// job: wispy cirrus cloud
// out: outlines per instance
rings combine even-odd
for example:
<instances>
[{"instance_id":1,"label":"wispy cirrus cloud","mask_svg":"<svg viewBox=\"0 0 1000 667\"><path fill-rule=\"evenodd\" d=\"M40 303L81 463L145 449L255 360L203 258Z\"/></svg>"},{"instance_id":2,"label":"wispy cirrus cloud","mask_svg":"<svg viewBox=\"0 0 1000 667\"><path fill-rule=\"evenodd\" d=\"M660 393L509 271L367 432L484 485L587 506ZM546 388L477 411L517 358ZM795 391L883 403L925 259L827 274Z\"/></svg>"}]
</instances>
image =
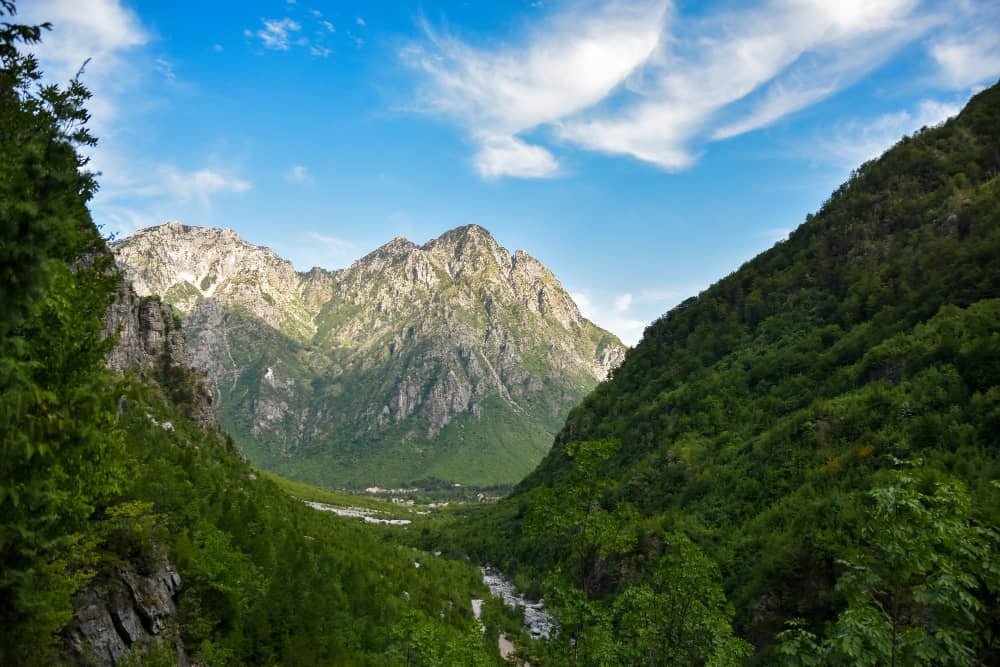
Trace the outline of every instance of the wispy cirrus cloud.
<instances>
[{"instance_id":1,"label":"wispy cirrus cloud","mask_svg":"<svg viewBox=\"0 0 1000 667\"><path fill-rule=\"evenodd\" d=\"M827 137L812 142L810 150L820 150L824 155L831 156L842 166L852 168L864 162L878 157L905 135L909 135L924 127L932 127L957 114L961 109L961 104L928 99L922 101L912 110L905 110L884 114L874 118L861 120L856 119L843 122L835 126Z\"/></svg>"},{"instance_id":2,"label":"wispy cirrus cloud","mask_svg":"<svg viewBox=\"0 0 1000 667\"><path fill-rule=\"evenodd\" d=\"M688 168L697 158L697 146L709 141L725 139L768 125L835 92L885 60L896 49L920 36L933 22L917 14L918 0L847 0L835 3L824 0L773 0L759 6L720 12L689 25L679 24L670 39L663 40L661 50L644 65L640 86L620 106L583 112L580 118L569 119L560 127L560 135L586 148L613 154L629 155L669 170Z\"/></svg>"},{"instance_id":3,"label":"wispy cirrus cloud","mask_svg":"<svg viewBox=\"0 0 1000 667\"><path fill-rule=\"evenodd\" d=\"M440 33L424 21L425 43L411 45L401 53L406 63L424 76L416 104L423 110L449 117L464 126L479 149L474 162L481 175L493 178L503 176L538 177L554 174L559 165L548 149L527 143L516 136L532 128L554 122L602 100L652 53L662 30L665 0L608 4L592 12L571 10L551 17L531 31L522 44L498 47L492 50L474 47L449 34Z\"/></svg>"},{"instance_id":4,"label":"wispy cirrus cloud","mask_svg":"<svg viewBox=\"0 0 1000 667\"><path fill-rule=\"evenodd\" d=\"M879 67L908 45L923 43L945 77L957 88L1000 72L997 30L986 20L969 41L958 39L972 21L998 13L985 1L959 0L957 9L922 0L767 0L751 5L725 5L689 16L665 0L659 2L586 4L552 13L509 42L480 48L423 24L425 39L402 50L401 59L419 74L416 109L451 119L464 128L477 149L474 165L483 177L545 177L559 174L559 161L553 150L561 142L600 153L630 156L670 171L690 168L706 145L765 127L832 96Z\"/></svg>"}]
</instances>

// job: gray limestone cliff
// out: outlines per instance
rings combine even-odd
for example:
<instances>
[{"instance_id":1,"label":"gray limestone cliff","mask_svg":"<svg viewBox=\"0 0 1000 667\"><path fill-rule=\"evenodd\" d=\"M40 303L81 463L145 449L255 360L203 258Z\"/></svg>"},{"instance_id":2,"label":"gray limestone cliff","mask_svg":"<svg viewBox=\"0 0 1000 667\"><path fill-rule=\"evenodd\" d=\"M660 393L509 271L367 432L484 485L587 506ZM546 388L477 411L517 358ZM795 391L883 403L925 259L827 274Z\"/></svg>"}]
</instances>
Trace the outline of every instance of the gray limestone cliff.
<instances>
[{"instance_id":1,"label":"gray limestone cliff","mask_svg":"<svg viewBox=\"0 0 1000 667\"><path fill-rule=\"evenodd\" d=\"M343 270L299 272L267 248L246 243L231 231L169 223L142 231L114 245L114 251L139 296L157 296L181 312L193 363L215 383L223 425L255 463L310 481L326 483L386 483L428 478L475 483L513 483L541 459L570 408L622 361L624 348L616 337L587 321L551 271L524 251L508 252L484 229L475 225L454 229L421 246L397 237Z\"/></svg>"},{"instance_id":2,"label":"gray limestone cliff","mask_svg":"<svg viewBox=\"0 0 1000 667\"><path fill-rule=\"evenodd\" d=\"M189 664L179 633L176 600L182 585L180 575L164 560L158 560L142 570L135 563L126 563L113 568L102 574L76 595L74 617L63 632L65 650L76 663L112 667L127 659L139 660L157 646L169 652L178 667Z\"/></svg>"},{"instance_id":3,"label":"gray limestone cliff","mask_svg":"<svg viewBox=\"0 0 1000 667\"><path fill-rule=\"evenodd\" d=\"M190 418L205 427L218 427L218 416L214 403L215 391L207 374L194 368L193 361L180 320L175 315L171 306L154 297L139 297L132 288L127 279L123 279L105 316L105 335L113 335L117 337L115 346L106 357L106 365L121 374L129 372L139 373L169 393L176 388L171 383L184 382L185 400L177 402Z\"/></svg>"}]
</instances>

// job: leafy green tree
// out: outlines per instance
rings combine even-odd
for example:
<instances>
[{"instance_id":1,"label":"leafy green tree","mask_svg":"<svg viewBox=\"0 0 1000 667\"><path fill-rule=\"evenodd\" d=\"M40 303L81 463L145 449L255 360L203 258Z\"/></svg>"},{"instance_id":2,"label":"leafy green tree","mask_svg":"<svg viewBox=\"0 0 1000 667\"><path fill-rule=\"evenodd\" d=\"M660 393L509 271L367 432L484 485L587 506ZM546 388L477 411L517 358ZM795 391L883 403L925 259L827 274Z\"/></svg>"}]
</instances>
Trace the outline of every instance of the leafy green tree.
<instances>
[{"instance_id":1,"label":"leafy green tree","mask_svg":"<svg viewBox=\"0 0 1000 667\"><path fill-rule=\"evenodd\" d=\"M607 507L606 497L611 486L602 469L621 445L615 440L575 441L567 445L566 452L573 462L572 476L555 490L543 489L537 493L528 512L525 532L541 542L552 542L559 545L560 556L557 564L572 578L574 584L588 595L595 593L607 559L613 555L626 553L635 546L637 538L637 513L630 503L620 501L614 509Z\"/></svg>"},{"instance_id":2,"label":"leafy green tree","mask_svg":"<svg viewBox=\"0 0 1000 667\"><path fill-rule=\"evenodd\" d=\"M65 89L43 84L35 59L20 49L38 41L45 27L2 23L0 27L0 664L38 665L49 661L56 632L70 619L72 595L89 576L101 535L100 514L120 487L122 434L114 419L119 392L114 378L101 364L110 344L103 336L103 315L111 301L116 278L85 205L96 186L78 149L94 143L83 125L88 117L83 105L90 93L75 79ZM14 14L14 2L0 0L0 16Z\"/></svg>"},{"instance_id":3,"label":"leafy green tree","mask_svg":"<svg viewBox=\"0 0 1000 667\"><path fill-rule=\"evenodd\" d=\"M734 665L751 653L749 644L735 637L731 625L732 610L721 588L717 567L683 534L670 534L664 538L664 553L655 566L650 581L631 585L614 602L617 633L623 647L623 661L629 664L691 664Z\"/></svg>"},{"instance_id":4,"label":"leafy green tree","mask_svg":"<svg viewBox=\"0 0 1000 667\"><path fill-rule=\"evenodd\" d=\"M859 548L842 563L844 571L836 585L848 604L821 640L799 624L780 635L781 651L792 665L970 665L982 647L984 605L977 593L984 588L995 594L1000 590L1000 565L996 561L1000 535L973 520L969 495L962 483L952 479L922 484L912 473L894 470L888 482L871 491Z\"/></svg>"}]
</instances>

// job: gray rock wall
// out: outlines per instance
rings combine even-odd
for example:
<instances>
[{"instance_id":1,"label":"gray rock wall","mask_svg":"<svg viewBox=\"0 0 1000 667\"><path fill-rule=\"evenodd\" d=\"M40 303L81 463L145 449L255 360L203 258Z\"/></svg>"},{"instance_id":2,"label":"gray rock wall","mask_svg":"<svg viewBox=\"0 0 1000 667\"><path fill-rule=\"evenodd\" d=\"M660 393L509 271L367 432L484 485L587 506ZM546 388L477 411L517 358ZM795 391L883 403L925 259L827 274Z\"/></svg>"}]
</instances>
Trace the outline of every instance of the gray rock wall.
<instances>
[{"instance_id":1,"label":"gray rock wall","mask_svg":"<svg viewBox=\"0 0 1000 667\"><path fill-rule=\"evenodd\" d=\"M176 657L176 664L186 667L189 663L181 642L176 615L176 599L182 585L181 578L166 560L162 560L142 574L133 563L119 566L98 577L75 597L75 615L64 632L64 644L71 660L84 664L95 664L101 667L113 667L127 656L139 657L146 654L155 647L165 645Z\"/></svg>"}]
</instances>

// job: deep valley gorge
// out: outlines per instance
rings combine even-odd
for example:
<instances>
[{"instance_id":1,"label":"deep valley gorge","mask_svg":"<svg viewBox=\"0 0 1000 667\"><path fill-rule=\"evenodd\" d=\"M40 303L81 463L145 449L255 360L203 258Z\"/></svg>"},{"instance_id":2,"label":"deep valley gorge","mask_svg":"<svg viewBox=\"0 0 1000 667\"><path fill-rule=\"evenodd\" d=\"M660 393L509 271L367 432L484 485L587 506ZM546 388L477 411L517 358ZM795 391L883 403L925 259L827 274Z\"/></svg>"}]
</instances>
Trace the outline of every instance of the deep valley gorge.
<instances>
[{"instance_id":1,"label":"deep valley gorge","mask_svg":"<svg viewBox=\"0 0 1000 667\"><path fill-rule=\"evenodd\" d=\"M0 2L0 667L532 667L875 667L983 667L1000 664L1000 75L998 10L989 3L668 3L463 3L402 11L393 4L222 3L217 13L128 0ZM326 241L279 257L283 237ZM851 173L822 168L832 151ZM384 101L412 82L407 104ZM368 233L386 243L354 253Z\"/></svg>"}]
</instances>

